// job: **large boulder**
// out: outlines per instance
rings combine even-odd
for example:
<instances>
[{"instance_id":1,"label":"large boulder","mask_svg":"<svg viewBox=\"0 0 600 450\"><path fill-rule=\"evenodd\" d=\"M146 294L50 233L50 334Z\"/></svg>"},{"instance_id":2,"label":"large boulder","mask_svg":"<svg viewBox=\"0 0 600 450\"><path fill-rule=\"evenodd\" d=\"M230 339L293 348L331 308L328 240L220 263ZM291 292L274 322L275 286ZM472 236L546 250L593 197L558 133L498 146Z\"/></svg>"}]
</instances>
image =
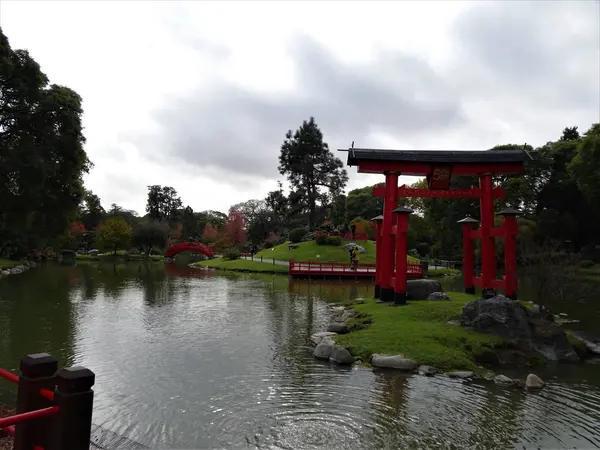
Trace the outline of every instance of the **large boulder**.
<instances>
[{"instance_id":1,"label":"large boulder","mask_svg":"<svg viewBox=\"0 0 600 450\"><path fill-rule=\"evenodd\" d=\"M432 294L436 292L443 292L440 282L438 280L426 279L422 279L418 280L407 280L407 300L425 300Z\"/></svg>"},{"instance_id":2,"label":"large boulder","mask_svg":"<svg viewBox=\"0 0 600 450\"><path fill-rule=\"evenodd\" d=\"M461 325L483 333L495 335L515 344L518 348L528 351L535 351L541 354L548 360L570 362L578 362L579 358L569 343L562 327L539 316L530 312L520 303L499 295L491 298L474 300L466 304L462 309L462 314L460 320Z\"/></svg>"}]
</instances>

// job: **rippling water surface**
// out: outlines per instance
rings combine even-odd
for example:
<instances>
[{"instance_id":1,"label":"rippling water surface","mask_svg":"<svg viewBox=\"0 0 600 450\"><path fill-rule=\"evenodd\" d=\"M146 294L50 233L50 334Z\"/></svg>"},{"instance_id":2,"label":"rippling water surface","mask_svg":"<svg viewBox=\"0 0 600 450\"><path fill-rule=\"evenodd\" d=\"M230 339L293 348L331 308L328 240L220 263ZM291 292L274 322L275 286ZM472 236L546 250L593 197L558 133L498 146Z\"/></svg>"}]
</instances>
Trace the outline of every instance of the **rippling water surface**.
<instances>
[{"instance_id":1,"label":"rippling water surface","mask_svg":"<svg viewBox=\"0 0 600 450\"><path fill-rule=\"evenodd\" d=\"M341 368L314 361L307 338L328 323L329 311L326 302L368 295L372 288L362 284L293 282L282 276L225 275L156 265L89 265L74 267L48 266L0 281L0 367L16 368L23 353L49 351L65 364L83 364L97 373L94 423L155 448L375 449L384 448L597 448L600 444L600 365L561 367L540 374L551 384L539 393L446 379L398 375L361 368ZM10 402L9 386L1 383L0 398Z\"/></svg>"}]
</instances>

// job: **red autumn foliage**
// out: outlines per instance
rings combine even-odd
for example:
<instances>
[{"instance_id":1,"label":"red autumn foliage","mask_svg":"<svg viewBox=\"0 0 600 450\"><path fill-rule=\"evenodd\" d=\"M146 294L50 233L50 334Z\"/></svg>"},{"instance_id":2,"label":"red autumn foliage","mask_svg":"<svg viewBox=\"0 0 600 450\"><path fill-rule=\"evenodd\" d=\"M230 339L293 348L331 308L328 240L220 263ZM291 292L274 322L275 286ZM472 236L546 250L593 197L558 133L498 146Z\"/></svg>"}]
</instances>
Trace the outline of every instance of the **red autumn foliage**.
<instances>
[{"instance_id":1,"label":"red autumn foliage","mask_svg":"<svg viewBox=\"0 0 600 450\"><path fill-rule=\"evenodd\" d=\"M229 212L228 221L226 225L226 233L228 237L231 241L233 245L244 244L246 241L246 235L244 227L244 218L241 212L237 210L232 208Z\"/></svg>"},{"instance_id":2,"label":"red autumn foliage","mask_svg":"<svg viewBox=\"0 0 600 450\"><path fill-rule=\"evenodd\" d=\"M69 229L71 233L75 234L79 233L82 233L86 231L85 228L84 224L81 222L72 222L70 225Z\"/></svg>"},{"instance_id":3,"label":"red autumn foliage","mask_svg":"<svg viewBox=\"0 0 600 450\"><path fill-rule=\"evenodd\" d=\"M212 225L210 224L206 224L204 228L202 236L203 240L205 243L209 243L213 242L217 239L218 233L217 229Z\"/></svg>"}]
</instances>

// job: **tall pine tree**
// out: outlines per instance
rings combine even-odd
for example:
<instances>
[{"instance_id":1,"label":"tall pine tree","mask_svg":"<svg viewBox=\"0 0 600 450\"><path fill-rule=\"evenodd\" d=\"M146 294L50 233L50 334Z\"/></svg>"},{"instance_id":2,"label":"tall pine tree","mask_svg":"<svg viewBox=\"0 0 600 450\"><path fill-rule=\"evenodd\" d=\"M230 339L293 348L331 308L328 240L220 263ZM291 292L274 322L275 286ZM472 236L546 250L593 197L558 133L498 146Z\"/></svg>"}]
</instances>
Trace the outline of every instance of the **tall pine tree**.
<instances>
[{"instance_id":1,"label":"tall pine tree","mask_svg":"<svg viewBox=\"0 0 600 450\"><path fill-rule=\"evenodd\" d=\"M282 175L286 175L297 200L304 210L308 212L308 226L311 231L315 228L317 206L319 202L323 205L342 192L348 180L348 176L341 160L333 155L328 146L323 140L323 135L312 116L308 121L304 121L294 134L290 129L286 134L279 159L279 170Z\"/></svg>"}]
</instances>

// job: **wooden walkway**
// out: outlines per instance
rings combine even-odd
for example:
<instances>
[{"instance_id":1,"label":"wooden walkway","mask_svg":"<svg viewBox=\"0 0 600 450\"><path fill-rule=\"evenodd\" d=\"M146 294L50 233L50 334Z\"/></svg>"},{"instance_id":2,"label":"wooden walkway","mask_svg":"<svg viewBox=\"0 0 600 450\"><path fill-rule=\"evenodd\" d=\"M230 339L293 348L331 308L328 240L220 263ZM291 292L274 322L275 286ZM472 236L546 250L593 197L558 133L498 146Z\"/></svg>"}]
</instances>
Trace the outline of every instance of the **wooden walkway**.
<instances>
[{"instance_id":1,"label":"wooden walkway","mask_svg":"<svg viewBox=\"0 0 600 450\"><path fill-rule=\"evenodd\" d=\"M376 266L373 264L360 264L356 270L352 268L350 264L342 263L310 262L303 262L289 261L289 275L296 277L308 277L312 276L319 277L367 277L374 278L376 273ZM407 264L407 275L408 279L423 278L423 266L419 264Z\"/></svg>"}]
</instances>

